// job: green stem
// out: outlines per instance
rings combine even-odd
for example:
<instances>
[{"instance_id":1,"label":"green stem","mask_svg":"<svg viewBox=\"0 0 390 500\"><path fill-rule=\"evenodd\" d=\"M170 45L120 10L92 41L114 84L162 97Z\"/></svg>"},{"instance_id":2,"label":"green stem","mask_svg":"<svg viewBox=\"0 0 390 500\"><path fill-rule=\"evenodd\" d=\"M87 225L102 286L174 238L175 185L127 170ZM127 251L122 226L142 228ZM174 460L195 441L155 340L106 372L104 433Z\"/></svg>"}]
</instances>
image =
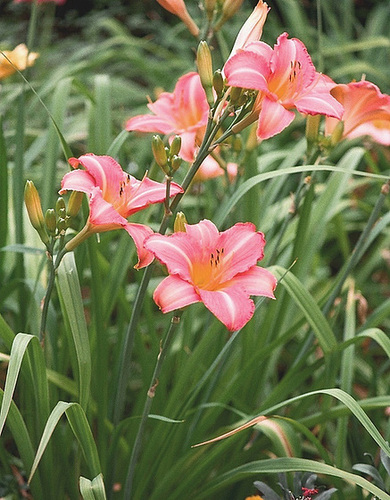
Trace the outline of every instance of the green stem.
<instances>
[{"instance_id":1,"label":"green stem","mask_svg":"<svg viewBox=\"0 0 390 500\"><path fill-rule=\"evenodd\" d=\"M118 424L122 416L125 400L126 389L130 373L130 361L132 354L136 330L142 306L150 279L152 274L153 263L145 269L134 303L130 320L125 334L119 367L116 393L113 407L112 416L114 424ZM205 136L196 158L193 164L181 184L184 192L176 195L169 206L169 211L165 211L159 230L159 234L164 234L168 226L170 218L177 208L180 201L188 189L197 171L204 160L210 152L210 146L223 121L225 114L218 123L213 123L212 117L209 119L207 127L208 132Z\"/></svg>"},{"instance_id":2,"label":"green stem","mask_svg":"<svg viewBox=\"0 0 390 500\"><path fill-rule=\"evenodd\" d=\"M50 267L48 284L45 295L43 301L43 305L41 317L41 322L39 335L39 339L41 343L42 347L44 347L45 338L46 334L46 327L48 311L50 300L51 295L53 290L55 279L55 271L56 269L51 254L48 259Z\"/></svg>"},{"instance_id":3,"label":"green stem","mask_svg":"<svg viewBox=\"0 0 390 500\"><path fill-rule=\"evenodd\" d=\"M56 271L62 259L67 252L68 251L64 248L61 249L53 261L53 249L54 243L48 248L48 261L50 265L48 285L46 291L43 301L43 305L42 309L41 320L39 335L39 339L41 343L42 347L44 347L45 338L46 334L46 327L48 312L49 304L55 281Z\"/></svg>"},{"instance_id":4,"label":"green stem","mask_svg":"<svg viewBox=\"0 0 390 500\"><path fill-rule=\"evenodd\" d=\"M134 444L126 479L124 494L124 500L131 500L131 495L135 468L141 451L143 435L152 404L158 382L158 378L161 372L162 366L175 332L180 322L180 320L183 310L178 310L174 315L172 319L162 347L159 353L148 391L140 423Z\"/></svg>"}]
</instances>

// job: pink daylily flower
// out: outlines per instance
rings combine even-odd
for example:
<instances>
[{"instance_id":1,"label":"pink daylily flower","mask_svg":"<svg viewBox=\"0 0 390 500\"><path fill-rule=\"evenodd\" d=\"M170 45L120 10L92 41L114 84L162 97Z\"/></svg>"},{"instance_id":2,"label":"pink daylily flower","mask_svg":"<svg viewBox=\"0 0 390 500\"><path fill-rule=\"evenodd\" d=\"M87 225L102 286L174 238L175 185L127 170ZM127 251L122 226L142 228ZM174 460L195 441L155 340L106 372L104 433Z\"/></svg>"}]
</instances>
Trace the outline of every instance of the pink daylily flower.
<instances>
[{"instance_id":1,"label":"pink daylily flower","mask_svg":"<svg viewBox=\"0 0 390 500\"><path fill-rule=\"evenodd\" d=\"M164 9L180 18L182 22L186 25L188 29L193 36L198 37L199 33L199 29L195 22L188 12L184 2L184 0L156 0Z\"/></svg>"},{"instance_id":2,"label":"pink daylily flower","mask_svg":"<svg viewBox=\"0 0 390 500\"><path fill-rule=\"evenodd\" d=\"M153 255L143 247L144 239L154 233L152 229L142 224L128 222L126 218L152 204L162 202L166 195L166 185L144 177L141 181L126 173L114 159L108 156L99 156L92 154L87 154L76 158L70 158L69 163L76 170L66 173L62 180L60 194L70 190L86 193L89 197L89 204L90 212L85 228L66 245L68 252L92 234L122 228L126 230L134 241L138 255L138 262L136 268L146 267L153 259ZM172 183L170 189L170 197L184 191L177 183ZM86 170L77 169L81 164Z\"/></svg>"},{"instance_id":3,"label":"pink daylily flower","mask_svg":"<svg viewBox=\"0 0 390 500\"><path fill-rule=\"evenodd\" d=\"M199 74L195 72L190 72L179 78L173 93L163 92L154 103L149 103L148 107L153 114L140 115L130 118L126 124L126 130L131 131L159 133L170 136L177 135L181 136L181 143L180 156L186 161L192 163L196 157L197 149L203 138L208 119L209 107L206 94L201 84ZM210 172L219 174L212 176L223 175L223 171L212 157L207 157L202 164L198 172L198 179L210 178Z\"/></svg>"},{"instance_id":4,"label":"pink daylily flower","mask_svg":"<svg viewBox=\"0 0 390 500\"><path fill-rule=\"evenodd\" d=\"M255 307L250 295L258 295L275 298L273 292L277 283L275 277L267 270L256 265L263 258L265 241L263 233L257 232L253 223L239 223L221 233L210 220L205 220L193 225L185 224L186 232L178 232L168 236L154 234L146 240L145 247L154 254L157 259L167 266L169 274L158 286L154 293L154 299L164 314L201 301L231 332L243 327L252 317Z\"/></svg>"},{"instance_id":5,"label":"pink daylily flower","mask_svg":"<svg viewBox=\"0 0 390 500\"><path fill-rule=\"evenodd\" d=\"M203 136L205 128L207 124L209 108L205 92L202 86L198 73L194 72L190 72L180 77L174 89L173 93L163 92L154 103L149 103L148 107L153 114L139 115L129 119L126 124L126 130L130 131L149 132L159 133L169 135L179 135L182 140L181 150L180 154L185 161L193 161L194 150L196 142L197 134Z\"/></svg>"},{"instance_id":6,"label":"pink daylily flower","mask_svg":"<svg viewBox=\"0 0 390 500\"><path fill-rule=\"evenodd\" d=\"M352 82L348 84L341 84L332 88L331 93L344 107L344 112L342 117L342 121L344 126L342 138L355 138L365 136L371 137L374 141L384 145L390 145L390 96L382 93L376 85L368 81L363 80L358 82ZM331 135L339 122L340 121L333 118L326 118L325 129L325 135Z\"/></svg>"},{"instance_id":7,"label":"pink daylily flower","mask_svg":"<svg viewBox=\"0 0 390 500\"><path fill-rule=\"evenodd\" d=\"M295 116L294 109L302 113L311 115L322 114L340 119L343 112L343 107L330 93L330 79L316 72L315 68L304 44L296 38L288 39L288 34L284 33L279 36L276 44L273 49L265 43L260 41L251 42L229 59L225 65L224 69L228 85L255 90L259 91L252 117L254 122L258 118L258 124L257 135L259 139L266 139L279 133L291 123Z\"/></svg>"}]
</instances>

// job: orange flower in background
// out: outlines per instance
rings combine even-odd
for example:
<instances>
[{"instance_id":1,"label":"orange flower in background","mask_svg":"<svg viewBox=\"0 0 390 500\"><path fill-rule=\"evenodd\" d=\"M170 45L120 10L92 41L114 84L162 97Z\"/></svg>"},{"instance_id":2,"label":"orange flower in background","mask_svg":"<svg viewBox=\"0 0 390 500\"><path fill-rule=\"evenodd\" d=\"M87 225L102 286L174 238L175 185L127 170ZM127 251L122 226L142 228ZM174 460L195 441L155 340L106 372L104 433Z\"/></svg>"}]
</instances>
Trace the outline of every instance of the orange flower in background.
<instances>
[{"instance_id":1,"label":"orange flower in background","mask_svg":"<svg viewBox=\"0 0 390 500\"><path fill-rule=\"evenodd\" d=\"M2 51L0 54L0 79L4 79L13 74L18 70L21 71L33 65L35 61L39 56L39 54L34 52L29 52L27 46L24 44L19 44L16 48L11 51Z\"/></svg>"},{"instance_id":2,"label":"orange flower in background","mask_svg":"<svg viewBox=\"0 0 390 500\"><path fill-rule=\"evenodd\" d=\"M189 14L185 5L184 0L156 0L164 9L180 18L182 22L186 25L188 29L193 36L198 37L199 33L199 29L195 22Z\"/></svg>"},{"instance_id":3,"label":"orange flower in background","mask_svg":"<svg viewBox=\"0 0 390 500\"><path fill-rule=\"evenodd\" d=\"M245 500L263 500L263 498L258 495L254 495L249 497L248 498L247 496Z\"/></svg>"},{"instance_id":4,"label":"orange flower in background","mask_svg":"<svg viewBox=\"0 0 390 500\"><path fill-rule=\"evenodd\" d=\"M348 84L341 84L332 88L331 93L344 107L344 112L341 118L343 125L342 132L340 129L340 139L349 138L351 139L364 136L369 136L374 141L384 145L390 145L390 96L382 93L378 87L369 81L362 80L358 82L352 82ZM325 135L332 135L338 125L341 121L327 116L325 128Z\"/></svg>"}]
</instances>

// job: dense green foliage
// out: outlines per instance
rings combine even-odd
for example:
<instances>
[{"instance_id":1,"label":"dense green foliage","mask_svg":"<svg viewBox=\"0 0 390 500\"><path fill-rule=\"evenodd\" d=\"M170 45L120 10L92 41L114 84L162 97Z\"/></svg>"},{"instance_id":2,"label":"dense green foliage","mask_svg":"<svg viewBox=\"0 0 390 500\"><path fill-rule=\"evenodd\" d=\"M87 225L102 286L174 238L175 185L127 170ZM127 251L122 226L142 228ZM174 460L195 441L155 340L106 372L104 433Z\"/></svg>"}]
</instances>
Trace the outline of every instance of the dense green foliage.
<instances>
[{"instance_id":1,"label":"dense green foliage","mask_svg":"<svg viewBox=\"0 0 390 500\"><path fill-rule=\"evenodd\" d=\"M255 317L239 332L229 335L223 325L199 303L186 309L164 363L135 474L133 499L242 499L255 493L253 481L262 480L277 490L277 472L310 471L318 474L320 483L338 490L334 497L340 500L389 499L389 493L371 489L367 476L351 469L355 463L370 462L365 454L371 454L390 492L389 477L379 459L379 448L389 452L390 364L390 200L382 187L390 175L390 149L364 140L344 141L331 151L323 149L315 163L306 157L305 119L300 115L287 130L248 151L231 152L238 165L240 174L231 185L222 176L193 186L180 205L191 225L206 217L223 230L240 221L252 221L268 240L262 264L280 278L275 301L257 300ZM30 486L33 500L79 499L79 477L84 498L99 498L104 485L107 497L120 500L141 413L162 339L172 317L161 313L152 300L153 291L165 271L154 265L134 337L133 356L125 361L129 375L123 415L115 415L121 354L137 290L145 272L132 269L136 261L134 244L124 231L107 232L85 242L62 262L49 309L44 351L38 340L42 300L48 280L45 250L25 214L23 198L25 180L32 179L40 192L44 211L55 206L62 176L70 169L66 158L89 152L114 156L125 170L141 179L147 170L151 178L162 181L164 176L153 161L150 135L122 132L127 118L147 111L147 95L154 99L161 89L172 91L178 77L195 69L196 42L182 24L154 2L98 2L82 15L72 6L49 9L38 10L38 29L31 30L30 5L5 5L0 23L2 51L27 41L25 31L29 25L30 49L41 53L34 66L1 82L0 95L1 134L0 147L0 323L1 377L10 386L5 389L0 424L7 418L0 445L0 496L16 499L34 464L42 435L49 441ZM317 68L342 84L365 76L390 94L390 6L387 0L373 2L272 0L262 39L272 45L283 30L305 42ZM247 3L212 40L214 68L223 66L239 29L251 10ZM271 418L220 442L192 448L196 444L221 435L262 414ZM132 218L157 230L163 214L162 206L154 206ZM186 1L193 18L199 17L198 1ZM173 179L180 184L188 168L184 163ZM80 230L83 216L79 214L73 229ZM246 144L249 132L244 130L240 139Z\"/></svg>"}]
</instances>

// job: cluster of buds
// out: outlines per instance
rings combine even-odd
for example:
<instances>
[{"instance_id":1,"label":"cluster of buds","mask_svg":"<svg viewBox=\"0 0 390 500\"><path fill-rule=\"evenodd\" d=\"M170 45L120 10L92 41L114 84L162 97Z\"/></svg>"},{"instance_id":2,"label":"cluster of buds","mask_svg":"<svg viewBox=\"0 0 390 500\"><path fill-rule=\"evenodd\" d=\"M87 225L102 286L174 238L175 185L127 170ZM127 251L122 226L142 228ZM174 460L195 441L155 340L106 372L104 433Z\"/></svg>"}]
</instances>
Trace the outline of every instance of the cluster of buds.
<instances>
[{"instance_id":1,"label":"cluster of buds","mask_svg":"<svg viewBox=\"0 0 390 500\"><path fill-rule=\"evenodd\" d=\"M154 135L152 139L152 149L153 155L158 166L162 169L166 176L172 177L174 173L180 167L182 160L179 155L181 147L181 137L177 135L174 137L169 147L165 146L160 136Z\"/></svg>"},{"instance_id":2,"label":"cluster of buds","mask_svg":"<svg viewBox=\"0 0 390 500\"><path fill-rule=\"evenodd\" d=\"M80 209L82 201L83 193L75 191L71 193L67 208L63 197L58 197L56 204L55 209L47 209L45 215L43 214L41 202L39 194L33 182L27 180L24 195L25 203L31 224L38 233L41 240L48 249L51 245L51 239L64 235L71 222L71 219L77 215Z\"/></svg>"}]
</instances>

